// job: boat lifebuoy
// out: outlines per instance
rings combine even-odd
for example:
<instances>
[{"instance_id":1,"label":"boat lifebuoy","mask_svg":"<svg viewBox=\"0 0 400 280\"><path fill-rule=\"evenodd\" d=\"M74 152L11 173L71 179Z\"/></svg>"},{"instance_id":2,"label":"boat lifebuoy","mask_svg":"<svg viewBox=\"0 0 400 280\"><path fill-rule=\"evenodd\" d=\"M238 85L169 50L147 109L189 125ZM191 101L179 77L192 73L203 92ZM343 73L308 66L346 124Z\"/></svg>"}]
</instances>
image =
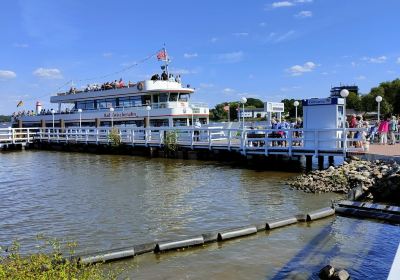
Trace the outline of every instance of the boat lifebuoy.
<instances>
[{"instance_id":1,"label":"boat lifebuoy","mask_svg":"<svg viewBox=\"0 0 400 280\"><path fill-rule=\"evenodd\" d=\"M142 89L143 91L144 86L143 82L139 82L137 85L137 89L141 91Z\"/></svg>"}]
</instances>

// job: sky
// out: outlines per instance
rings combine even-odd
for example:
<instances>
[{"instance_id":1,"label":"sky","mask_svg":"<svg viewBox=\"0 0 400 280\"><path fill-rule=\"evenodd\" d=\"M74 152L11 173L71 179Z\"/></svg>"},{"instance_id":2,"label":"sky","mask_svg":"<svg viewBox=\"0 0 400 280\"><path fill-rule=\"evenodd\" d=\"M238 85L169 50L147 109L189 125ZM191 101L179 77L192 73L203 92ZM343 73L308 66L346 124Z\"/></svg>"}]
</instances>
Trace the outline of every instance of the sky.
<instances>
[{"instance_id":1,"label":"sky","mask_svg":"<svg viewBox=\"0 0 400 280\"><path fill-rule=\"evenodd\" d=\"M77 88L96 82L100 83L121 78L125 80L137 81L149 78L152 74L161 72L161 64L154 56L143 62L145 58L155 54L165 45L171 61L170 68L172 73L181 74L183 82L197 89L191 101L208 103L210 107L225 101L236 101L243 97L259 98L264 101L279 101L285 98L299 99L328 96L330 88L342 84L357 84L363 94L381 82L400 78L400 16L400 0L342 0L234 1L218 0L187 1L69 0L2 0L0 24L0 114L8 114L21 109L33 109L37 100L47 108L52 107L49 103L50 96L59 91L67 90L72 80ZM15 108L20 99L24 102L23 108Z\"/></svg>"}]
</instances>

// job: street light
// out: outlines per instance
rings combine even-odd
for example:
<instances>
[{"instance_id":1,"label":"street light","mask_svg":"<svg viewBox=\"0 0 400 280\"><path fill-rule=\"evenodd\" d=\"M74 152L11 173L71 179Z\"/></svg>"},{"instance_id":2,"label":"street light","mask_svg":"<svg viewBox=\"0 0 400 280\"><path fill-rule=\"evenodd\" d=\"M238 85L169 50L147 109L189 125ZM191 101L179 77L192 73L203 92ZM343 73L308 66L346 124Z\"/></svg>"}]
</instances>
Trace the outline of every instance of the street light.
<instances>
[{"instance_id":1,"label":"street light","mask_svg":"<svg viewBox=\"0 0 400 280\"><path fill-rule=\"evenodd\" d=\"M54 117L55 111L54 109L51 109L52 119L52 126L54 130L55 125L55 121Z\"/></svg>"},{"instance_id":2,"label":"street light","mask_svg":"<svg viewBox=\"0 0 400 280\"><path fill-rule=\"evenodd\" d=\"M82 123L81 119L82 109L79 108L78 110L79 116L79 126L81 129L81 123Z\"/></svg>"},{"instance_id":3,"label":"street light","mask_svg":"<svg viewBox=\"0 0 400 280\"><path fill-rule=\"evenodd\" d=\"M378 104L378 124L380 121L380 104L383 98L380 96L376 96L376 97L375 99Z\"/></svg>"},{"instance_id":4,"label":"street light","mask_svg":"<svg viewBox=\"0 0 400 280\"><path fill-rule=\"evenodd\" d=\"M243 130L245 126L244 121L244 112L245 112L244 108L244 104L247 102L247 98L243 97L242 97L240 101L241 104L242 102L242 109L243 107L242 111L242 115L243 127Z\"/></svg>"},{"instance_id":5,"label":"street light","mask_svg":"<svg viewBox=\"0 0 400 280\"><path fill-rule=\"evenodd\" d=\"M110 108L109 109L111 117L111 127L113 127L113 116L114 108L112 107Z\"/></svg>"},{"instance_id":6,"label":"street light","mask_svg":"<svg viewBox=\"0 0 400 280\"><path fill-rule=\"evenodd\" d=\"M193 104L189 104L191 105L189 106L191 109L191 115L192 125L192 129L194 126L194 116L193 111L194 107Z\"/></svg>"},{"instance_id":7,"label":"street light","mask_svg":"<svg viewBox=\"0 0 400 280\"><path fill-rule=\"evenodd\" d=\"M296 100L295 102L294 100L295 112L295 124L297 124L297 118L298 114L297 107L299 106L299 102Z\"/></svg>"},{"instance_id":8,"label":"street light","mask_svg":"<svg viewBox=\"0 0 400 280\"><path fill-rule=\"evenodd\" d=\"M147 113L148 127L150 127L150 117L149 113L150 115L151 106L147 105L149 106L146 106Z\"/></svg>"},{"instance_id":9,"label":"street light","mask_svg":"<svg viewBox=\"0 0 400 280\"><path fill-rule=\"evenodd\" d=\"M343 112L344 116L343 121L343 128L345 128L345 124L347 116L346 109L346 98L348 97L349 93L350 92L346 89L342 89L340 92L341 97L345 98L344 99L344 107Z\"/></svg>"}]
</instances>

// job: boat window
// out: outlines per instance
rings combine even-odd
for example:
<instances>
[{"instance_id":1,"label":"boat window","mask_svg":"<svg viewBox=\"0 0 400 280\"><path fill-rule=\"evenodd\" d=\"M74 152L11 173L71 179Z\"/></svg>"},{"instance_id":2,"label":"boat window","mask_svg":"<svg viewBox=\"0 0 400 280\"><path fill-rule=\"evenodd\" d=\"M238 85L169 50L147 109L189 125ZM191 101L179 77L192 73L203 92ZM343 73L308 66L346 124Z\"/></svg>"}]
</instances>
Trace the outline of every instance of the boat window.
<instances>
[{"instance_id":1,"label":"boat window","mask_svg":"<svg viewBox=\"0 0 400 280\"><path fill-rule=\"evenodd\" d=\"M178 99L178 93L170 93L170 96L169 101L177 101Z\"/></svg>"},{"instance_id":2,"label":"boat window","mask_svg":"<svg viewBox=\"0 0 400 280\"><path fill-rule=\"evenodd\" d=\"M100 109L104 109L114 107L116 106L116 99L99 99L101 100L97 100L97 108Z\"/></svg>"},{"instance_id":3,"label":"boat window","mask_svg":"<svg viewBox=\"0 0 400 280\"><path fill-rule=\"evenodd\" d=\"M158 103L159 101L159 95L158 94L154 94L153 97L153 103Z\"/></svg>"},{"instance_id":4,"label":"boat window","mask_svg":"<svg viewBox=\"0 0 400 280\"><path fill-rule=\"evenodd\" d=\"M149 95L143 95L141 96L142 100L142 104L145 105L150 105L151 103L151 96Z\"/></svg>"},{"instance_id":5,"label":"boat window","mask_svg":"<svg viewBox=\"0 0 400 280\"><path fill-rule=\"evenodd\" d=\"M119 106L122 107L129 107L140 106L142 105L142 101L140 96L136 96L132 97L124 97L119 99Z\"/></svg>"},{"instance_id":6,"label":"boat window","mask_svg":"<svg viewBox=\"0 0 400 280\"><path fill-rule=\"evenodd\" d=\"M88 110L94 109L94 102L93 100L91 101L79 101L76 103L76 107L77 109Z\"/></svg>"},{"instance_id":7,"label":"boat window","mask_svg":"<svg viewBox=\"0 0 400 280\"><path fill-rule=\"evenodd\" d=\"M179 101L182 102L187 102L189 99L189 94L187 93L180 93L179 96Z\"/></svg>"},{"instance_id":8,"label":"boat window","mask_svg":"<svg viewBox=\"0 0 400 280\"><path fill-rule=\"evenodd\" d=\"M159 102L163 103L168 101L168 94L166 93L160 93L159 98Z\"/></svg>"}]
</instances>

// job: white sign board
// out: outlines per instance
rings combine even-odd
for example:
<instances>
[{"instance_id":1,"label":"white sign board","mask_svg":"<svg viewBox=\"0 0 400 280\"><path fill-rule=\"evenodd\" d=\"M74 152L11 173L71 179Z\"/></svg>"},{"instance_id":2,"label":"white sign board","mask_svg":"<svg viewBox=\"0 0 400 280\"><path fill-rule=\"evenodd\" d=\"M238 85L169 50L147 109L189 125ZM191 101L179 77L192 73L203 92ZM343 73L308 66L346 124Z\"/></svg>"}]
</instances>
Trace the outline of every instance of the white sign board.
<instances>
[{"instance_id":1,"label":"white sign board","mask_svg":"<svg viewBox=\"0 0 400 280\"><path fill-rule=\"evenodd\" d=\"M272 102L266 102L265 104L264 102L264 107L267 112L269 112L273 113L278 112L283 113L284 111L284 103Z\"/></svg>"}]
</instances>

